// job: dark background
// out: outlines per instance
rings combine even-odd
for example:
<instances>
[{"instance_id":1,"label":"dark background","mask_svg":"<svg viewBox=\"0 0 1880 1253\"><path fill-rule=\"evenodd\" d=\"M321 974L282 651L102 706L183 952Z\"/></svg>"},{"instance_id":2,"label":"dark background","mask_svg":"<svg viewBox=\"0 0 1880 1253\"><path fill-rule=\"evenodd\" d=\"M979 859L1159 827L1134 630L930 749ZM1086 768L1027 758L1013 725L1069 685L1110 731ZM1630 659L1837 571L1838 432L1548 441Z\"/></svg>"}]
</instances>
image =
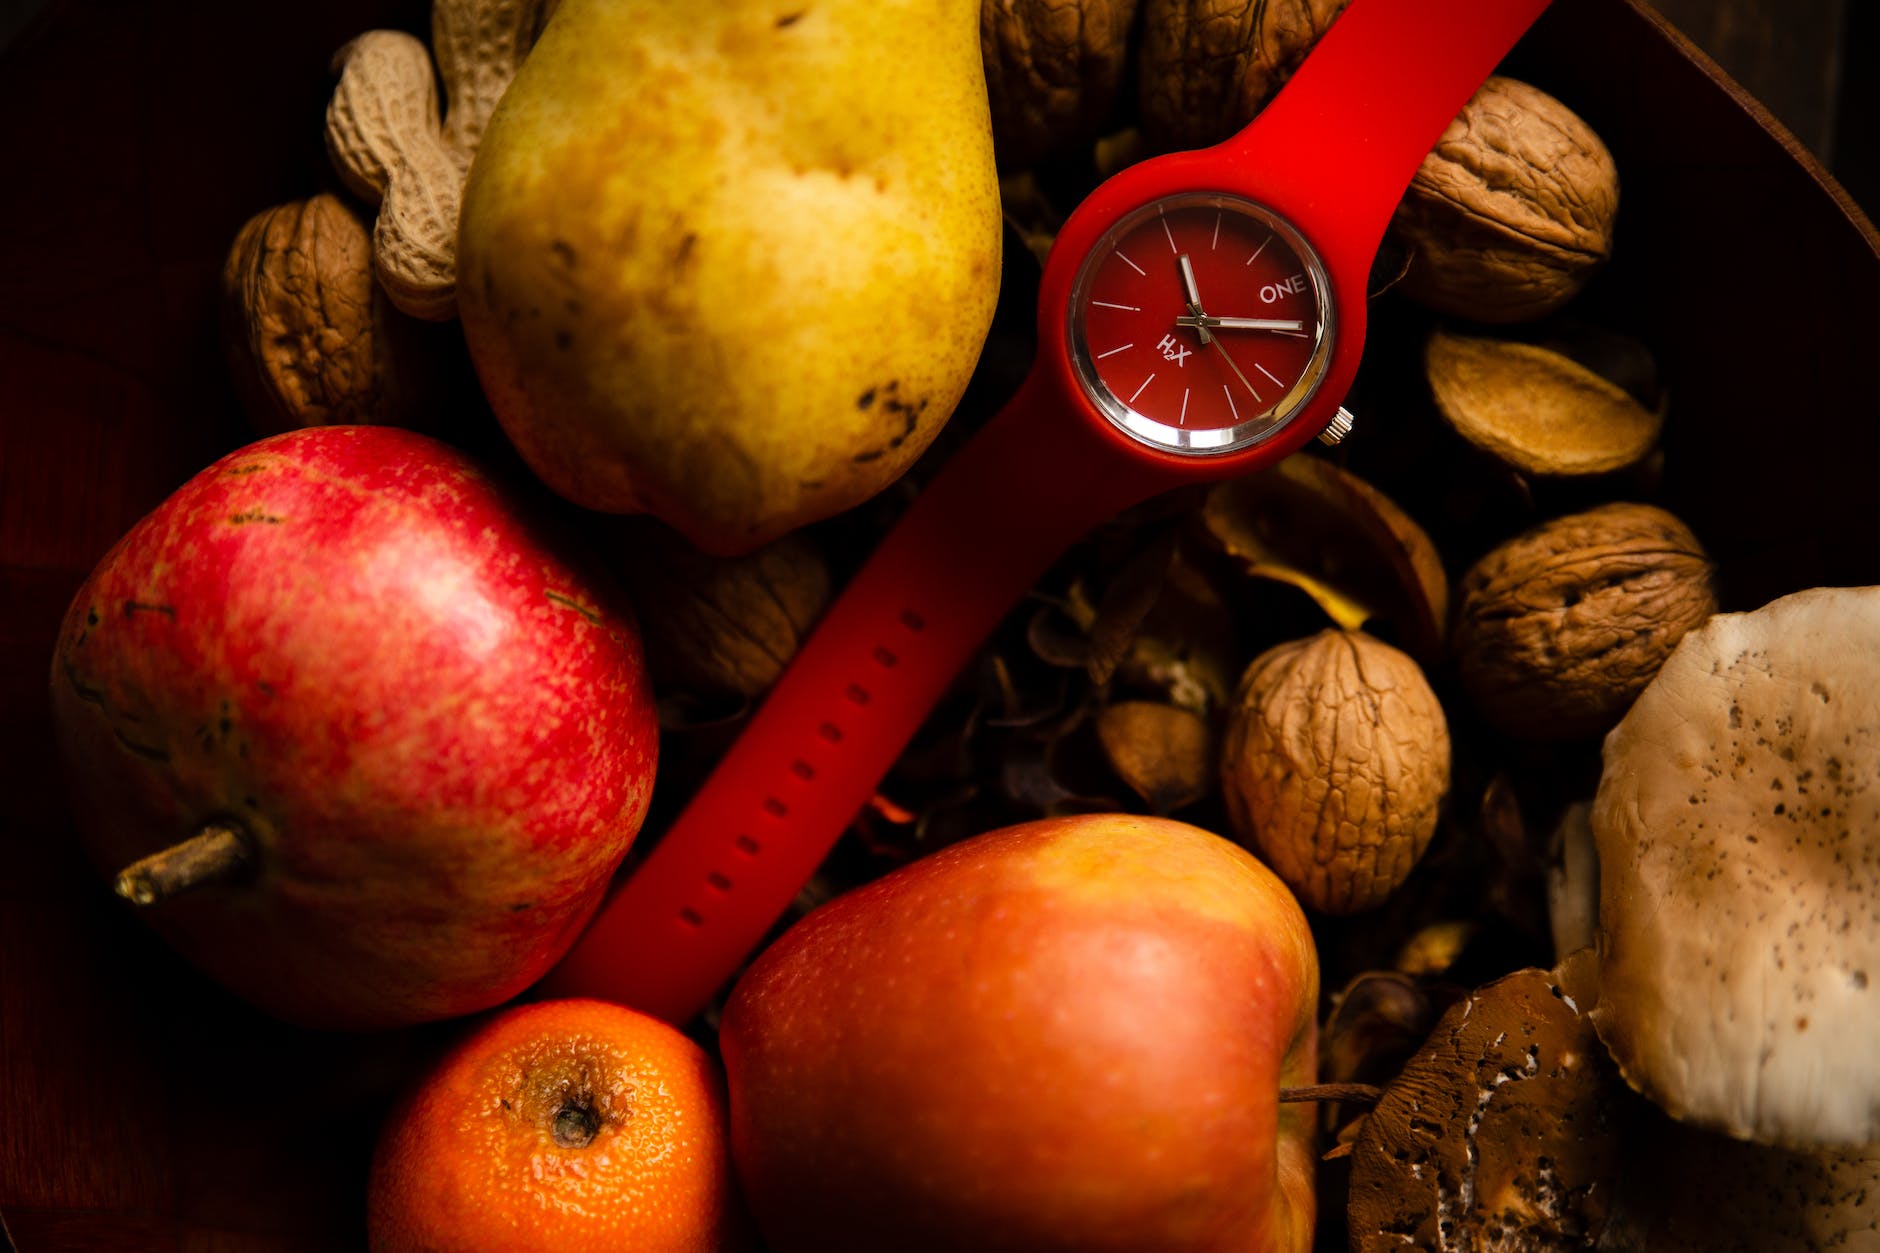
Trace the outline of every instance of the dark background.
<instances>
[{"instance_id":1,"label":"dark background","mask_svg":"<svg viewBox=\"0 0 1880 1253\"><path fill-rule=\"evenodd\" d=\"M1660 12L1709 54L1825 163L1871 218L1880 208L1880 90L1874 74L1880 67L1880 7L1867 0L1653 0Z\"/></svg>"}]
</instances>

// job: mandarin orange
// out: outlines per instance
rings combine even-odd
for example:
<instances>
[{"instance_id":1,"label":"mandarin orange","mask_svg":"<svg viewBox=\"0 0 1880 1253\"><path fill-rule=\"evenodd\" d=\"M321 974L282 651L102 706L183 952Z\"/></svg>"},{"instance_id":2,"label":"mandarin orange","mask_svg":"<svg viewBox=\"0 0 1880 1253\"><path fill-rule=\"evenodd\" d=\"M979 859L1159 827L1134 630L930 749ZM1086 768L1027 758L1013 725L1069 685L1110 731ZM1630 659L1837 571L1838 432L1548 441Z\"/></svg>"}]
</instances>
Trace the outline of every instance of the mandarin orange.
<instances>
[{"instance_id":1,"label":"mandarin orange","mask_svg":"<svg viewBox=\"0 0 1880 1253\"><path fill-rule=\"evenodd\" d=\"M718 1253L748 1244L728 1160L722 1077L705 1051L675 1028L630 1009L598 1001L565 999L503 1010L454 1047L390 1112L374 1153L368 1196L369 1247L376 1253L526 1253L563 1249L597 1253Z\"/></svg>"}]
</instances>

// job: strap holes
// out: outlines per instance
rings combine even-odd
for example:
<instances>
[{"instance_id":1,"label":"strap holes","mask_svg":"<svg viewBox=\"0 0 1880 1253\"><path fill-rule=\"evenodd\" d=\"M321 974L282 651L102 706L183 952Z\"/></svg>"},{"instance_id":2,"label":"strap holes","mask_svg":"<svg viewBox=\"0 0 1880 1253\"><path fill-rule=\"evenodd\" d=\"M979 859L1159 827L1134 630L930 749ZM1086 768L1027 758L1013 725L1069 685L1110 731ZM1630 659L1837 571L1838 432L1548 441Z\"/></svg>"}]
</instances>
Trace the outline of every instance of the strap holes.
<instances>
[{"instance_id":1,"label":"strap holes","mask_svg":"<svg viewBox=\"0 0 1880 1253\"><path fill-rule=\"evenodd\" d=\"M869 692L858 684L850 684L846 690L845 695L850 702L859 706L867 704L871 697Z\"/></svg>"},{"instance_id":2,"label":"strap holes","mask_svg":"<svg viewBox=\"0 0 1880 1253\"><path fill-rule=\"evenodd\" d=\"M836 724L824 722L819 728L818 733L819 737L829 744L839 744L843 738L843 732Z\"/></svg>"},{"instance_id":3,"label":"strap holes","mask_svg":"<svg viewBox=\"0 0 1880 1253\"><path fill-rule=\"evenodd\" d=\"M735 845L739 851L748 856L755 856L761 851L761 846L758 841L747 835L741 834L735 839Z\"/></svg>"},{"instance_id":4,"label":"strap holes","mask_svg":"<svg viewBox=\"0 0 1880 1253\"><path fill-rule=\"evenodd\" d=\"M695 928L702 927L704 923L704 918L698 911L689 906L681 909L679 915L681 921Z\"/></svg>"},{"instance_id":5,"label":"strap holes","mask_svg":"<svg viewBox=\"0 0 1880 1253\"><path fill-rule=\"evenodd\" d=\"M733 885L731 879L722 873L714 871L708 874L707 881L710 886L721 893L728 893Z\"/></svg>"},{"instance_id":6,"label":"strap holes","mask_svg":"<svg viewBox=\"0 0 1880 1253\"><path fill-rule=\"evenodd\" d=\"M790 769L792 774L801 780L808 781L815 777L815 770L808 762L798 759L792 763Z\"/></svg>"},{"instance_id":7,"label":"strap holes","mask_svg":"<svg viewBox=\"0 0 1880 1253\"><path fill-rule=\"evenodd\" d=\"M900 622L911 631L916 632L922 631L926 624L924 618L918 613L911 609L903 609L900 614Z\"/></svg>"},{"instance_id":8,"label":"strap holes","mask_svg":"<svg viewBox=\"0 0 1880 1253\"><path fill-rule=\"evenodd\" d=\"M899 658L895 653L883 646L877 646L873 652L874 660L884 668L891 668L897 664Z\"/></svg>"},{"instance_id":9,"label":"strap holes","mask_svg":"<svg viewBox=\"0 0 1880 1253\"><path fill-rule=\"evenodd\" d=\"M782 801L774 797L767 797L762 804L765 812L776 818L786 817L788 813L788 808Z\"/></svg>"}]
</instances>

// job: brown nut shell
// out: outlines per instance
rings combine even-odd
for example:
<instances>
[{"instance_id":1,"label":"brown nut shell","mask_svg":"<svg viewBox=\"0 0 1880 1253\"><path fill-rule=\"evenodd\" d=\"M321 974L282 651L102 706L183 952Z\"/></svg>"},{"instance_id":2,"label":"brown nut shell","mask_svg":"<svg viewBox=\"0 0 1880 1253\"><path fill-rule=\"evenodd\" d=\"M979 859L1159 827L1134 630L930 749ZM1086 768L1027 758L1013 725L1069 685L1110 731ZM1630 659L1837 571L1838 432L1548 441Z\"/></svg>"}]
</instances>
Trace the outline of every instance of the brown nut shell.
<instances>
[{"instance_id":1,"label":"brown nut shell","mask_svg":"<svg viewBox=\"0 0 1880 1253\"><path fill-rule=\"evenodd\" d=\"M1349 0L1144 0L1139 69L1139 106L1142 131L1150 146L1160 149L1203 147L1227 138L1251 120L1291 76Z\"/></svg>"},{"instance_id":2,"label":"brown nut shell","mask_svg":"<svg viewBox=\"0 0 1880 1253\"><path fill-rule=\"evenodd\" d=\"M1561 101L1519 80L1494 75L1485 81L1424 160L1397 211L1391 229L1414 255L1398 290L1430 308L1478 321L1502 323L1538 319L1568 303L1610 256L1619 198L1618 168L1600 137Z\"/></svg>"},{"instance_id":3,"label":"brown nut shell","mask_svg":"<svg viewBox=\"0 0 1880 1253\"><path fill-rule=\"evenodd\" d=\"M363 219L337 196L321 194L262 211L243 225L226 260L222 276L224 340L232 377L241 403L253 424L265 433L329 424L407 424L421 389L413 375L418 348L396 326L399 317L373 282L371 236Z\"/></svg>"},{"instance_id":4,"label":"brown nut shell","mask_svg":"<svg viewBox=\"0 0 1880 1253\"><path fill-rule=\"evenodd\" d=\"M1548 477L1607 473L1639 462L1656 444L1663 426L1663 414L1646 409L1623 388L1559 352L1543 346L1503 339L1459 334L1439 329L1425 342L1425 371L1439 412L1467 441L1518 471Z\"/></svg>"},{"instance_id":5,"label":"brown nut shell","mask_svg":"<svg viewBox=\"0 0 1880 1253\"><path fill-rule=\"evenodd\" d=\"M1569 740L1601 734L1617 722L1685 634L1717 612L1710 562L1697 538L1677 517L1654 505L1615 503L1545 522L1489 551L1459 583L1454 649L1463 686L1487 721L1506 733L1533 740Z\"/></svg>"},{"instance_id":6,"label":"brown nut shell","mask_svg":"<svg viewBox=\"0 0 1880 1253\"><path fill-rule=\"evenodd\" d=\"M1117 776L1160 815L1166 815L1204 798L1213 786L1214 739L1208 721L1192 711L1170 704L1147 701L1119 701L1105 706L1097 713L1096 730L1104 755Z\"/></svg>"},{"instance_id":7,"label":"brown nut shell","mask_svg":"<svg viewBox=\"0 0 1880 1253\"><path fill-rule=\"evenodd\" d=\"M1128 39L1138 7L1135 0L982 0L980 30L998 167L1005 171L1021 169L1093 140L1113 112L1127 63Z\"/></svg>"},{"instance_id":8,"label":"brown nut shell","mask_svg":"<svg viewBox=\"0 0 1880 1253\"><path fill-rule=\"evenodd\" d=\"M822 551L801 533L792 533L749 553L723 558L699 551L676 532L649 519L631 519L620 527L621 573L639 617L651 674L662 695L680 693L709 698L753 699L766 691L793 657L804 636L829 599L832 580Z\"/></svg>"},{"instance_id":9,"label":"brown nut shell","mask_svg":"<svg viewBox=\"0 0 1880 1253\"><path fill-rule=\"evenodd\" d=\"M1222 783L1230 819L1237 833L1312 909L1345 915L1375 907L1403 882L1431 839L1450 777L1450 743L1444 711L1420 668L1408 655L1360 631L1327 630L1307 639L1281 644L1257 657L1243 675L1223 746Z\"/></svg>"}]
</instances>

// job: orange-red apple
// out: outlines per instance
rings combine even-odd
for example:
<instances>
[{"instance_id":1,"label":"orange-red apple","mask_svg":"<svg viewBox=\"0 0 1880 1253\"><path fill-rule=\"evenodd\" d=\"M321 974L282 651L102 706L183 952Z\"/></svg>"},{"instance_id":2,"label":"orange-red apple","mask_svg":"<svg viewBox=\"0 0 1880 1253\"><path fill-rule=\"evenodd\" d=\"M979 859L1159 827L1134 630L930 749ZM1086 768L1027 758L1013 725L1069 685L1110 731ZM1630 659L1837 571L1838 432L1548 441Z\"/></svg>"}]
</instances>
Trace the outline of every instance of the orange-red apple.
<instances>
[{"instance_id":1,"label":"orange-red apple","mask_svg":"<svg viewBox=\"0 0 1880 1253\"><path fill-rule=\"evenodd\" d=\"M1309 1082L1315 1062L1317 958L1306 918L1284 884L1243 849L1186 823L1122 815L1089 815L1022 824L957 844L826 904L785 933L737 982L723 1017L720 1037L728 1076L734 1160L754 1214L773 1251L893 1250L1245 1252L1309 1249L1314 1216L1310 1122L1303 1106L1279 1106L1281 1085Z\"/></svg>"},{"instance_id":2,"label":"orange-red apple","mask_svg":"<svg viewBox=\"0 0 1880 1253\"><path fill-rule=\"evenodd\" d=\"M653 702L633 619L476 466L440 442L392 428L329 427L291 432L244 447L205 469L132 529L101 561L68 610L52 667L52 702L80 833L91 859L175 946L212 977L279 1017L325 1028L369 1029L466 1014L512 997L556 961L591 914L640 825L649 799L658 741Z\"/></svg>"}]
</instances>

